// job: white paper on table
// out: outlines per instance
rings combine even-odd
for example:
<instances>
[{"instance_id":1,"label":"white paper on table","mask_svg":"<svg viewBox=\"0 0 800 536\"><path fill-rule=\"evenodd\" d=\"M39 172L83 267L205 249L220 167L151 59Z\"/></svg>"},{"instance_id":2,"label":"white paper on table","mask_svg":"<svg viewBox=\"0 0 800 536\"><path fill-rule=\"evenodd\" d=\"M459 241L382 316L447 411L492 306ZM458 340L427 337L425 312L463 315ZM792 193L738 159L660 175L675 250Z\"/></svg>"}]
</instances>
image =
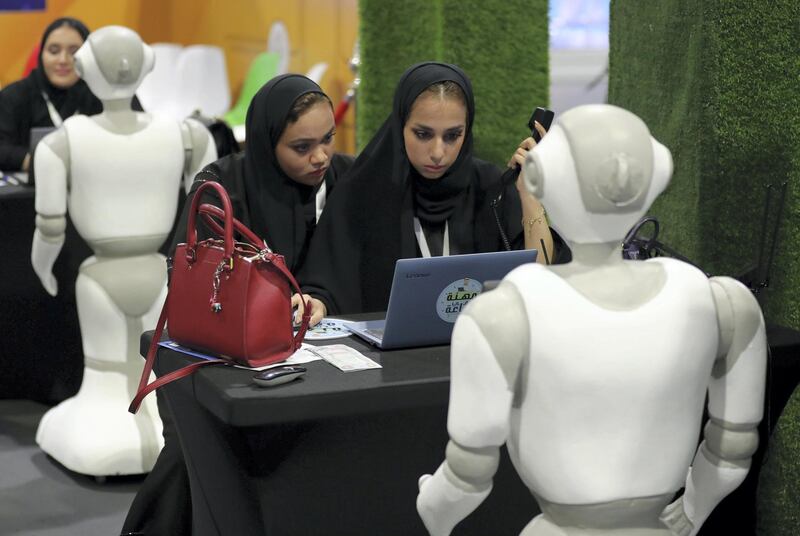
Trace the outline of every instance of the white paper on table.
<instances>
[{"instance_id":1,"label":"white paper on table","mask_svg":"<svg viewBox=\"0 0 800 536\"><path fill-rule=\"evenodd\" d=\"M314 347L314 353L326 361L344 372L352 372L354 371L383 368L381 365L358 351L348 346L341 344Z\"/></svg>"}]
</instances>

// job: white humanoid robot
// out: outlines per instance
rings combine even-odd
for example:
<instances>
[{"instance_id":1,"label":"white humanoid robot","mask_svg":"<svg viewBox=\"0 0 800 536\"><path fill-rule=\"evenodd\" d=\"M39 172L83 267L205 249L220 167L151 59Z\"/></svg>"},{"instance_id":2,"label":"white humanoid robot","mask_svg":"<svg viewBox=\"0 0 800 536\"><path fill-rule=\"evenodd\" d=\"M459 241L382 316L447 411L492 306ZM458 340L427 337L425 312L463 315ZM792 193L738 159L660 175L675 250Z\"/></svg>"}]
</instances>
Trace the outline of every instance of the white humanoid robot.
<instances>
[{"instance_id":1,"label":"white humanoid robot","mask_svg":"<svg viewBox=\"0 0 800 536\"><path fill-rule=\"evenodd\" d=\"M707 278L700 270L674 259L624 261L621 255L621 239L666 187L672 172L671 153L651 136L645 124L631 112L609 105L581 106L563 114L545 138L528 155L524 169L527 188L543 202L553 226L572 248L573 262L559 266L525 265L511 272L495 290L477 297L459 317L452 336L451 383L446 459L434 474L421 477L417 509L430 534L446 535L490 494L500 448L505 442L515 467L543 510L522 531L525 536L576 535L695 535L715 506L744 480L758 443L757 425L762 415L765 386L766 338L760 307L746 287L728 277ZM707 391L709 418L701 445L696 445ZM685 486L683 496L671 503L677 491Z\"/></svg>"},{"instance_id":2,"label":"white humanoid robot","mask_svg":"<svg viewBox=\"0 0 800 536\"><path fill-rule=\"evenodd\" d=\"M56 295L58 286L51 270L64 242L65 216L68 209L75 228L96 254L82 263L75 287L85 360L83 380L79 393L48 411L41 420L35 439L42 449L70 470L98 477L149 472L162 446L161 425L154 399L149 400L135 417L126 410L135 392L143 363L138 351L140 333L154 327L166 294L166 266L164 257L157 252L168 236L174 221L181 184L188 185L196 172L217 157L212 137L201 124L188 120L182 123L130 109L134 92L155 62L152 51L133 30L113 25L93 32L75 55L76 70L103 104L104 112L95 116L73 116L41 142L35 154L36 192L36 227L32 247L32 265L48 293Z\"/></svg>"}]
</instances>

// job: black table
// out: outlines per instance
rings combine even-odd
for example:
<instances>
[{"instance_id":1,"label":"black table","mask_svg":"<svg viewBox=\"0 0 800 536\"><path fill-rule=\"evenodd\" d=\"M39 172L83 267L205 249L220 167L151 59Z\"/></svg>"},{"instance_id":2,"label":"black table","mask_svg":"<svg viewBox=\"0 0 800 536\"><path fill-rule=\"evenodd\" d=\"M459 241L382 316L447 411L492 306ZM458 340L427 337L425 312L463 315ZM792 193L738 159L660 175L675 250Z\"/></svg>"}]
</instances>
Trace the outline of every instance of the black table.
<instances>
[{"instance_id":1,"label":"black table","mask_svg":"<svg viewBox=\"0 0 800 536\"><path fill-rule=\"evenodd\" d=\"M0 398L18 398L35 400L51 404L57 403L76 394L81 384L84 366L82 343L76 303L75 284L81 263L93 253L76 230L68 215L64 245L53 267L53 273L58 282L58 295L52 298L43 288L31 265L31 247L35 226L35 188L31 186L0 185L0 227L4 236L0 274L0 393ZM165 254L172 238L185 198L180 195L172 232L160 251Z\"/></svg>"},{"instance_id":2,"label":"black table","mask_svg":"<svg viewBox=\"0 0 800 536\"><path fill-rule=\"evenodd\" d=\"M81 262L92 253L68 219L64 246L53 268L59 287L58 295L54 298L45 291L31 266L31 244L35 228L34 187L8 185L0 187L0 227L4 235L2 261L0 265L0 324L2 331L0 349L0 398L24 398L50 403L56 403L75 394L80 386L83 369L83 356L75 296L75 282Z\"/></svg>"},{"instance_id":3,"label":"black table","mask_svg":"<svg viewBox=\"0 0 800 536\"><path fill-rule=\"evenodd\" d=\"M449 346L382 352L353 337L327 344L344 342L382 364L382 369L344 374L321 360L307 364L308 373L302 381L268 389L257 388L250 380L251 371L226 367L206 368L163 389L175 417L190 476L195 534L313 534L323 526L328 534L426 534L415 512L416 476L434 470L443 459L446 435L446 412L449 396ZM755 525L755 499L759 465L769 434L800 377L800 332L772 325L768 330L770 349L765 417L760 428L762 445L754 458L753 469L744 484L719 505L700 534L751 534ZM493 492L480 508L457 527L456 534L517 534L539 510L525 486L520 482L504 451ZM161 348L155 370L160 376L191 362L185 355ZM151 333L142 336L142 353L146 353Z\"/></svg>"},{"instance_id":4,"label":"black table","mask_svg":"<svg viewBox=\"0 0 800 536\"><path fill-rule=\"evenodd\" d=\"M324 533L332 535L427 535L415 509L418 476L433 472L443 460L447 440L446 413L449 396L449 346L381 352L351 336L328 344L345 343L382 364L382 369L345 373L322 361L307 363L308 372L301 381L264 390L251 382L252 371L225 367L209 367L162 389L174 416L191 481L194 531L196 535L258 534L301 535ZM493 493L477 511L459 525L458 534L517 534L540 510L512 467L504 450ZM160 376L191 362L184 354L161 348L155 365ZM144 333L141 343L144 354L152 333Z\"/></svg>"}]
</instances>

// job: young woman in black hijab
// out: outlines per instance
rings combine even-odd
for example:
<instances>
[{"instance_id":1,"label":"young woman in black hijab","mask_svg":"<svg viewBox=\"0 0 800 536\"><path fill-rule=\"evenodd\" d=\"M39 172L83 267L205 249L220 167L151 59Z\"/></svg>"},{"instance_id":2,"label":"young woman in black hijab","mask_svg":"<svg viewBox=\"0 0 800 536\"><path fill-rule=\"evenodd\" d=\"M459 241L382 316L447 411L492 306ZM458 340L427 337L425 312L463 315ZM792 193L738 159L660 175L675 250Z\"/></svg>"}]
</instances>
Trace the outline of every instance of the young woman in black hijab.
<instances>
[{"instance_id":1,"label":"young woman in black hijab","mask_svg":"<svg viewBox=\"0 0 800 536\"><path fill-rule=\"evenodd\" d=\"M246 119L247 148L244 152L225 157L211 164L198 174L185 205L189 209L192 194L201 183L208 180L220 182L230 195L236 217L267 242L271 249L283 255L290 270L296 272L304 262L310 239L326 201L339 179L350 166L353 158L332 152L335 126L331 101L317 84L303 75L287 74L274 78L258 91L251 102ZM188 214L184 214L175 237L175 244L185 241ZM209 197L207 202L218 204L215 198Z\"/></svg>"},{"instance_id":2,"label":"young woman in black hijab","mask_svg":"<svg viewBox=\"0 0 800 536\"><path fill-rule=\"evenodd\" d=\"M100 113L102 109L101 103L91 92L85 83L75 74L73 55L87 38L89 31L83 23L73 18L65 17L53 21L46 29L41 40L37 67L25 78L9 85L0 92L0 169L27 171L31 160L28 153L30 130L34 127L60 126L61 121L74 114L81 113L88 115Z\"/></svg>"},{"instance_id":3,"label":"young woman in black hijab","mask_svg":"<svg viewBox=\"0 0 800 536\"><path fill-rule=\"evenodd\" d=\"M102 112L102 104L75 72L73 56L89 35L89 30L81 21L67 16L55 20L45 29L40 44L37 67L25 78L9 85L0 92L0 168L4 171L28 171L33 156L28 153L31 128L60 126L63 120L75 114L94 115ZM138 100L134 99L134 109L142 110Z\"/></svg>"},{"instance_id":4,"label":"young woman in black hijab","mask_svg":"<svg viewBox=\"0 0 800 536\"><path fill-rule=\"evenodd\" d=\"M472 156L473 95L470 81L461 69L453 65L430 62L413 66L403 75L396 89L392 113L356 161L346 179L332 198L313 241L307 262L299 277L304 289L312 298L313 322L328 314L384 311L387 305L395 263L400 258L495 251L540 246L540 238L552 255L552 240L541 205L522 188L518 190L513 181L503 185L499 168ZM522 163L526 152L536 143L530 138L523 142L509 164Z\"/></svg>"},{"instance_id":5,"label":"young woman in black hijab","mask_svg":"<svg viewBox=\"0 0 800 536\"><path fill-rule=\"evenodd\" d=\"M352 163L352 158L332 152L335 127L332 102L317 84L302 75L288 74L274 78L257 92L250 104L246 120L247 147L245 152L227 156L209 165L197 175L179 223L171 250L179 243L185 241L188 212L194 192L205 180L221 182L230 195L235 217L266 241L273 250L284 255L289 269L295 273L302 267L310 239L329 194ZM191 533L191 504L188 476L175 428L163 395L157 391L159 410L164 426L165 444L153 469L141 487L130 509L122 530L122 535L179 535ZM209 236L208 231L199 227L198 234L201 239ZM204 202L220 205L215 197L209 196Z\"/></svg>"}]
</instances>

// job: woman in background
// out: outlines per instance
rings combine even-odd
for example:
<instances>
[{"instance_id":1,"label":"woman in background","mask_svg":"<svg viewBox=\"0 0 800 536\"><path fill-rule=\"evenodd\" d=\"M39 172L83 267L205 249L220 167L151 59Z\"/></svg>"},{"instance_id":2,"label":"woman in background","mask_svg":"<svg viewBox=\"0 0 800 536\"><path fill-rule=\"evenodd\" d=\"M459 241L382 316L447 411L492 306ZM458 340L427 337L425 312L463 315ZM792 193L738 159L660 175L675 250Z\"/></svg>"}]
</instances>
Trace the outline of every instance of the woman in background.
<instances>
[{"instance_id":1,"label":"woman in background","mask_svg":"<svg viewBox=\"0 0 800 536\"><path fill-rule=\"evenodd\" d=\"M72 115L80 113L88 115L102 112L102 105L76 73L74 67L74 54L82 45L89 34L88 28L77 19L66 17L53 21L45 30L41 40L37 67L25 78L11 84L0 91L0 169L7 171L29 171L33 156L28 153L31 128L60 126L62 121Z\"/></svg>"},{"instance_id":2,"label":"woman in background","mask_svg":"<svg viewBox=\"0 0 800 536\"><path fill-rule=\"evenodd\" d=\"M100 101L90 90L74 69L74 55L89 35L89 29L79 20L69 17L55 19L45 30L40 43L37 67L25 78L11 84L0 91L0 171L30 171L33 156L29 154L30 132L33 127L59 127L65 119L76 114L92 115L101 113L103 109ZM132 107L139 112L143 109L135 96Z\"/></svg>"},{"instance_id":3,"label":"woman in background","mask_svg":"<svg viewBox=\"0 0 800 536\"><path fill-rule=\"evenodd\" d=\"M538 257L540 263L553 258L552 239L541 204L525 190L520 180L503 182L501 168L472 156L474 108L472 86L466 74L457 66L428 61L409 68L400 79L395 93L392 113L355 162L346 179L333 197L312 243L308 260L298 279L312 299L312 324L328 314L386 311L395 263L400 258L498 251L505 249L544 248ZM521 164L535 141L530 137L521 143L508 165ZM545 130L537 124L541 135Z\"/></svg>"}]
</instances>

